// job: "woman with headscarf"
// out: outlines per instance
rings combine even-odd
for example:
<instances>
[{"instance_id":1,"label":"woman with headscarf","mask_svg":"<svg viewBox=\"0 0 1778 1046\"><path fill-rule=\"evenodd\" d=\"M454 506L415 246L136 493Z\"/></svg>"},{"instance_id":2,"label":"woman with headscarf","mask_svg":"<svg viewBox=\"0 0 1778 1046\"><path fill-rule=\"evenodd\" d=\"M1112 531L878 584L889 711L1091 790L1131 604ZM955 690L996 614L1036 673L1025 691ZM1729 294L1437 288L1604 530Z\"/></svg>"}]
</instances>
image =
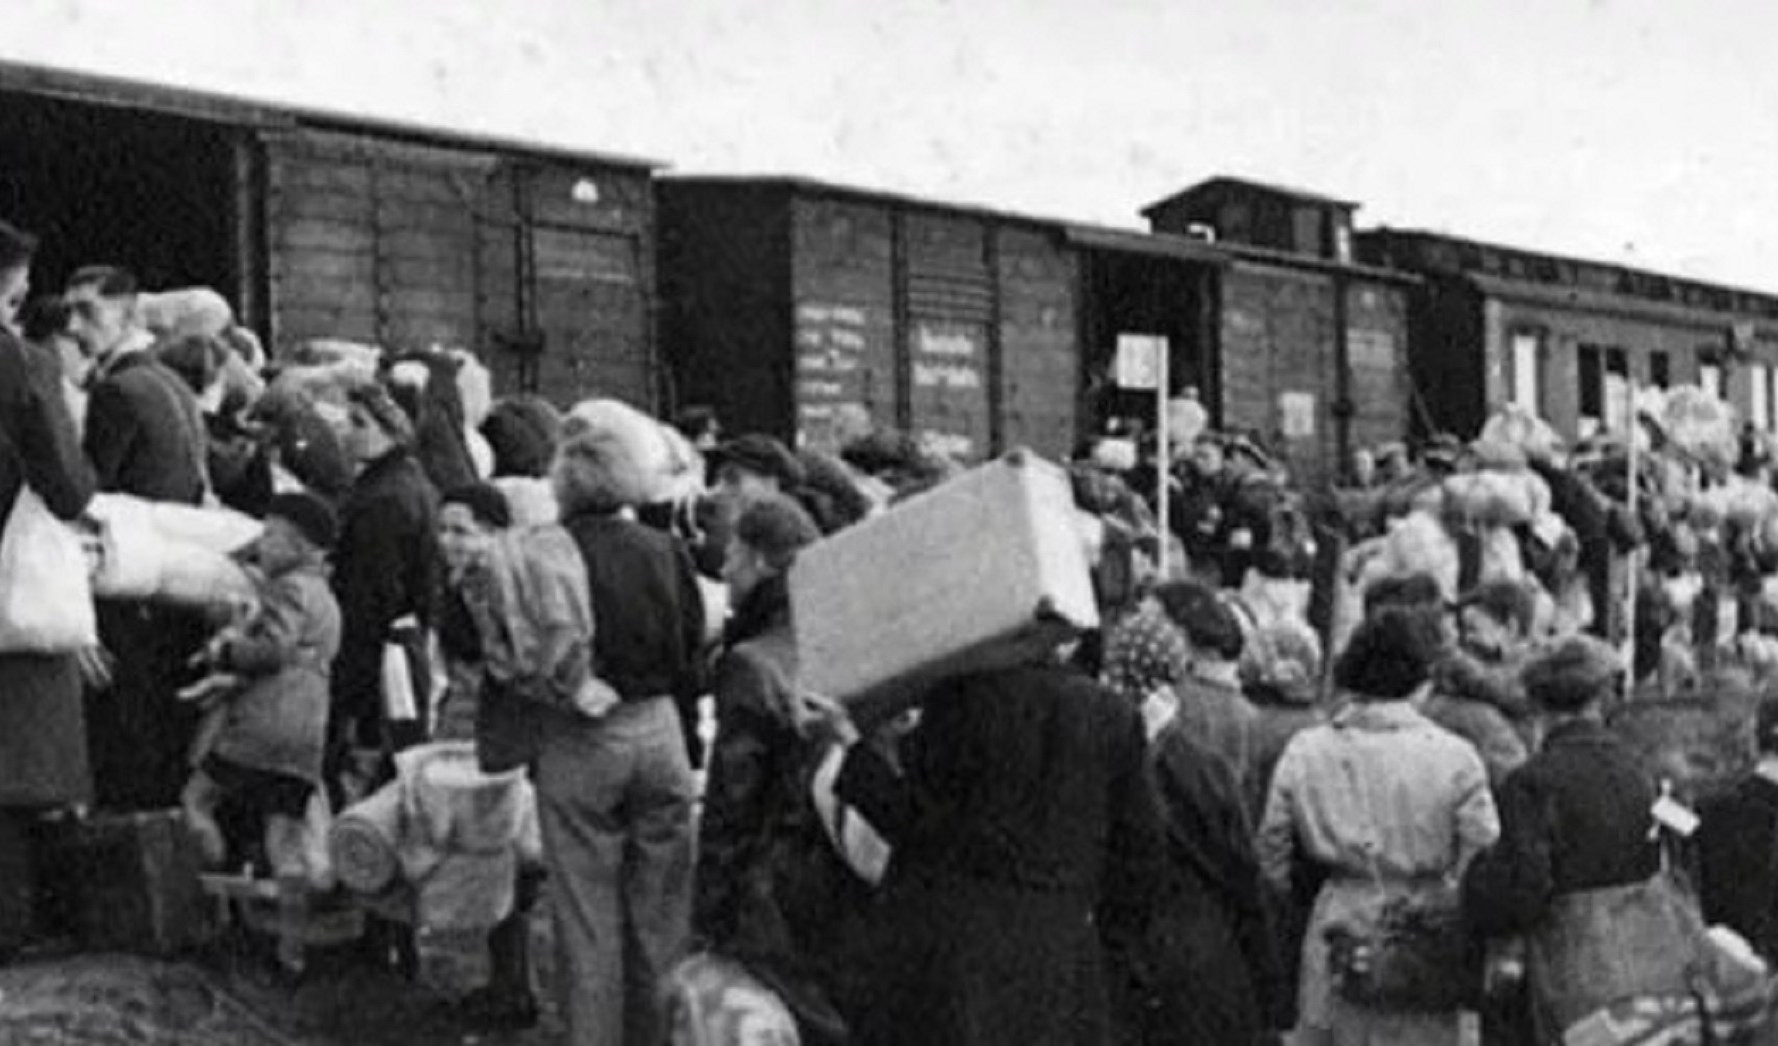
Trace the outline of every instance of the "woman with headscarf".
<instances>
[{"instance_id":1,"label":"woman with headscarf","mask_svg":"<svg viewBox=\"0 0 1778 1046\"><path fill-rule=\"evenodd\" d=\"M438 520L438 543L443 569L443 590L439 610L438 636L448 684L436 714L433 735L437 740L473 740L485 747L481 701L485 675L485 651L469 593L476 572L484 568L499 534L512 525L510 509L500 491L490 484L474 484L447 492L441 496ZM458 1000L456 1010L469 1026L484 1030L507 1030L531 1027L538 1021L539 1007L531 982L529 913L538 894L542 878L532 868L519 869L513 913L488 933L489 976L487 983Z\"/></svg>"},{"instance_id":2,"label":"woman with headscarf","mask_svg":"<svg viewBox=\"0 0 1778 1046\"><path fill-rule=\"evenodd\" d=\"M1136 952L1132 1041L1150 1044L1226 1043L1232 1046L1270 1042L1272 1029L1285 1023L1288 1001L1253 843L1252 823L1241 781L1228 761L1207 747L1186 716L1160 720L1149 754L1149 770L1162 816L1165 856L1154 909ZM1183 677L1189 646L1172 623L1158 612L1146 620L1141 611L1127 620L1109 648L1113 678L1134 679L1137 688L1170 700L1172 684ZM1126 665L1125 650L1136 656Z\"/></svg>"},{"instance_id":3,"label":"woman with headscarf","mask_svg":"<svg viewBox=\"0 0 1778 1046\"><path fill-rule=\"evenodd\" d=\"M1336 682L1353 700L1326 724L1305 729L1289 743L1275 770L1258 838L1260 862L1270 883L1281 895L1291 891L1298 860L1307 861L1323 875L1303 947L1298 1029L1301 1042L1364 1046L1436 1046L1460 1041L1460 1009L1389 1009L1349 997L1343 986L1358 969L1339 961L1333 940L1380 941L1387 907L1434 904L1452 893L1470 859L1495 841L1499 827L1483 764L1471 745L1433 725L1414 708L1414 699L1424 695L1439 642L1421 614L1388 609L1360 625L1336 666ZM1459 981L1463 969L1435 971Z\"/></svg>"}]
</instances>

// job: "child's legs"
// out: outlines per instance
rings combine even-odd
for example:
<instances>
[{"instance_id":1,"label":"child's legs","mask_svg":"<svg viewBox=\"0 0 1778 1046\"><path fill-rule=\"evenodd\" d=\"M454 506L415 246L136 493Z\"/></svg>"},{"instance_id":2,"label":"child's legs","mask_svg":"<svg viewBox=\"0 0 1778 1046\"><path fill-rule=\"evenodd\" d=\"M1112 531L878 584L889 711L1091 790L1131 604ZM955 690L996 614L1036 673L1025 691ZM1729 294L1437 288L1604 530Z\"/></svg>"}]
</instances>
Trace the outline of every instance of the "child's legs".
<instances>
[{"instance_id":1,"label":"child's legs","mask_svg":"<svg viewBox=\"0 0 1778 1046\"><path fill-rule=\"evenodd\" d=\"M189 777L181 793L181 804L189 830L197 841L205 863L213 867L222 865L227 859L227 843L217 817L217 810L223 795L221 786L204 770L198 769Z\"/></svg>"}]
</instances>

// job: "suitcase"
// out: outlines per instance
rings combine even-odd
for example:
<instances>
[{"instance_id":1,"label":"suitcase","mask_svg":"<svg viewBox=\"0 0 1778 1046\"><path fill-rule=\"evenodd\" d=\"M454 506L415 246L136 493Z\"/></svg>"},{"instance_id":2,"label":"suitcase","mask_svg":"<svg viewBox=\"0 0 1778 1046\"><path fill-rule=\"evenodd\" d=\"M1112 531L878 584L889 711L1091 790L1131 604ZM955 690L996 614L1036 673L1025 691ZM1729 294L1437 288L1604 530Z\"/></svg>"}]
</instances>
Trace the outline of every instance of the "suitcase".
<instances>
[{"instance_id":1,"label":"suitcase","mask_svg":"<svg viewBox=\"0 0 1778 1046\"><path fill-rule=\"evenodd\" d=\"M924 689L947 676L1029 662L1081 631L1097 627L1098 616L1087 551L1067 471L1018 449L803 550L788 576L803 686L843 701L862 723L881 719L918 700Z\"/></svg>"},{"instance_id":2,"label":"suitcase","mask_svg":"<svg viewBox=\"0 0 1778 1046\"><path fill-rule=\"evenodd\" d=\"M200 884L201 856L179 810L124 814L100 814L70 826L61 843L58 865L67 876L76 935L83 949L97 951L127 951L166 957L206 942L214 925L214 911Z\"/></svg>"}]
</instances>

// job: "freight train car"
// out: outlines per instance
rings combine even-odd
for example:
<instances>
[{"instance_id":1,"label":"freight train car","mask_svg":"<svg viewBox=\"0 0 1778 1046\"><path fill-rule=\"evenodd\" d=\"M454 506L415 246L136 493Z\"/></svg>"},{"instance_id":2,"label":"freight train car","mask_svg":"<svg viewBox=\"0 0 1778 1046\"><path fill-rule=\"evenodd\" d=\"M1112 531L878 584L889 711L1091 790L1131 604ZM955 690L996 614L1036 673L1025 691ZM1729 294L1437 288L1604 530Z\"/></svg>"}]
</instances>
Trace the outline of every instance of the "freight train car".
<instances>
[{"instance_id":1,"label":"freight train car","mask_svg":"<svg viewBox=\"0 0 1778 1046\"><path fill-rule=\"evenodd\" d=\"M1328 475L1356 442L1379 442L1405 435L1406 274L1378 271L1337 258L1174 232L1175 209L1158 212L1152 233L1010 214L792 178L700 178L658 181L662 235L663 339L679 401L714 406L730 429L768 431L787 439L829 445L870 426L901 428L967 460L1022 443L1056 456L1115 417L1154 425L1154 394L1118 388L1112 377L1119 338L1130 333L1167 338L1173 395L1195 388L1215 423L1254 432L1307 475Z\"/></svg>"},{"instance_id":2,"label":"freight train car","mask_svg":"<svg viewBox=\"0 0 1778 1046\"><path fill-rule=\"evenodd\" d=\"M1492 411L1514 402L1540 414L1570 440L1602 430L1621 434L1627 427L1627 385L1700 384L1727 400L1758 429L1778 433L1778 297L1603 263L1573 259L1426 232L1383 228L1358 235L1359 252L1371 262L1420 274L1412 305L1412 374L1416 397L1425 404L1421 426L1472 437Z\"/></svg>"},{"instance_id":3,"label":"freight train car","mask_svg":"<svg viewBox=\"0 0 1778 1046\"><path fill-rule=\"evenodd\" d=\"M658 184L662 247L662 332L679 402L712 405L733 431L760 431L815 446L832 446L873 427L898 428L959 459L978 459L1020 443L1054 456L1067 453L1075 433L1079 390L1075 307L1076 261L1057 224L791 178L663 178Z\"/></svg>"},{"instance_id":4,"label":"freight train car","mask_svg":"<svg viewBox=\"0 0 1778 1046\"><path fill-rule=\"evenodd\" d=\"M228 295L245 321L274 347L324 335L405 348L442 344L473 349L491 366L499 391L540 391L562 402L593 394L615 395L652 409L659 393L654 348L654 220L650 162L340 116L0 62L0 216L42 236L37 282L51 288L82 263L108 263L129 267L151 288L206 284Z\"/></svg>"},{"instance_id":5,"label":"freight train car","mask_svg":"<svg viewBox=\"0 0 1778 1046\"><path fill-rule=\"evenodd\" d=\"M1218 271L1211 312L1214 318L1217 414L1224 427L1255 432L1302 475L1331 479L1348 464L1353 450L1405 438L1409 427L1410 388L1407 380L1409 295L1419 281L1413 274L1356 263L1352 251L1353 202L1242 179L1222 177L1202 182L1143 209L1156 238L1192 238L1211 242L1226 259Z\"/></svg>"}]
</instances>

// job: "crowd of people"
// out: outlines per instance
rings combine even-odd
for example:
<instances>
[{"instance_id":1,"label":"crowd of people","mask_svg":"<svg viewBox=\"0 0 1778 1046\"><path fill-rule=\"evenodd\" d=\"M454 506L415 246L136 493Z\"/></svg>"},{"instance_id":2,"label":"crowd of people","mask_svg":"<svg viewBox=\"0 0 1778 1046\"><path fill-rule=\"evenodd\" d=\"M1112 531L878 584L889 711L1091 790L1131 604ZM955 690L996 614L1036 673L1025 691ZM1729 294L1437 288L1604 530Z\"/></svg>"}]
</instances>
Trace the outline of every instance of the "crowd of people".
<instances>
[{"instance_id":1,"label":"crowd of people","mask_svg":"<svg viewBox=\"0 0 1778 1046\"><path fill-rule=\"evenodd\" d=\"M46 932L39 866L50 824L89 811L180 810L207 862L275 870L320 810L339 811L395 774L394 755L430 739L473 741L483 771L526 770L535 790L544 860L520 873L516 911L489 934L490 983L460 1004L473 1025L522 1028L538 1020L526 912L547 897L558 953L553 1002L575 1044L655 1043L690 1034L673 1000L712 956L809 1044L1402 1043L1713 1042L1752 1041L1771 1002L1764 962L1778 957L1778 706L1758 701L1778 672L1763 590L1778 561L1769 461L1752 440L1734 454L1671 422L1565 451L1546 429L1512 418L1469 446L1450 439L1360 456L1343 485L1303 491L1254 441L1193 432L1164 469L1121 436L1092 441L1068 465L1103 624L1017 666L947 676L908 711L877 721L802 686L788 575L805 548L944 483L958 468L895 432L866 435L829 454L752 433L728 438L707 410L649 436L688 481L667 493L608 404L560 410L536 396L466 404L448 353L379 354L366 369L259 351L251 336L214 312L151 323L141 287L120 267L81 268L53 293L31 296L32 237L0 222L0 521L20 515L26 492L79 532L95 493L234 510L264 523L245 558L256 595L219 608L100 599L96 643L69 651L0 653L0 957ZM1613 726L1625 706L1681 699L1741 718L1744 742L1714 777L1663 760ZM412 649L417 702L390 699L390 645ZM752 1006L734 990L715 1009Z\"/></svg>"}]
</instances>

